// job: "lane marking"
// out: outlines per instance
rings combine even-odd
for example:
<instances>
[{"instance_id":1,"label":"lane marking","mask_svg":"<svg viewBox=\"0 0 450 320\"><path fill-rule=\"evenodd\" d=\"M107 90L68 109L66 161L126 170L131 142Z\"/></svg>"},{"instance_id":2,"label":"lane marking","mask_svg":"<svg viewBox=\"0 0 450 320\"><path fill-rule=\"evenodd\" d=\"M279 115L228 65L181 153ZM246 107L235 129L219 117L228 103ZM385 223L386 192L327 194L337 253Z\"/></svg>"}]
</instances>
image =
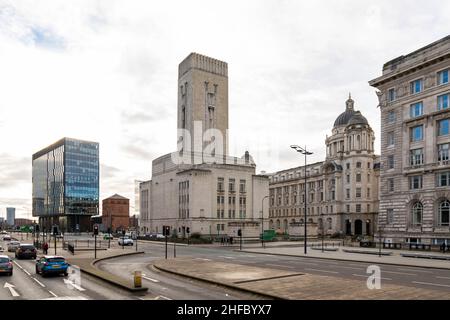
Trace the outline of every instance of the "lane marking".
<instances>
[{"instance_id":1,"label":"lane marking","mask_svg":"<svg viewBox=\"0 0 450 320\"><path fill-rule=\"evenodd\" d=\"M157 297L160 297L166 300L173 300L169 298L161 295Z\"/></svg>"},{"instance_id":2,"label":"lane marking","mask_svg":"<svg viewBox=\"0 0 450 320\"><path fill-rule=\"evenodd\" d=\"M45 287L45 285L38 280L36 278L32 277L33 280L38 283L41 287Z\"/></svg>"},{"instance_id":3,"label":"lane marking","mask_svg":"<svg viewBox=\"0 0 450 320\"><path fill-rule=\"evenodd\" d=\"M211 259L201 258L194 258L197 260L210 261L211 261Z\"/></svg>"},{"instance_id":4,"label":"lane marking","mask_svg":"<svg viewBox=\"0 0 450 320\"><path fill-rule=\"evenodd\" d=\"M64 280L63 279L64 283L70 285L76 289L80 291L85 291L85 289L69 280L65 279Z\"/></svg>"},{"instance_id":5,"label":"lane marking","mask_svg":"<svg viewBox=\"0 0 450 320\"><path fill-rule=\"evenodd\" d=\"M9 282L5 282L4 288L5 288L9 289L10 293L13 297L19 297L20 295L20 294L16 292L18 291L15 291L14 287L16 287L12 284L7 283Z\"/></svg>"},{"instance_id":6,"label":"lane marking","mask_svg":"<svg viewBox=\"0 0 450 320\"><path fill-rule=\"evenodd\" d=\"M419 284L434 286L445 287L449 287L450 289L450 285L440 284L430 283L426 282L412 281L412 283Z\"/></svg>"},{"instance_id":7,"label":"lane marking","mask_svg":"<svg viewBox=\"0 0 450 320\"><path fill-rule=\"evenodd\" d=\"M335 274L339 274L339 272L335 271L322 270L318 269L309 268L305 268L305 270L315 271L319 272L330 273Z\"/></svg>"},{"instance_id":8,"label":"lane marking","mask_svg":"<svg viewBox=\"0 0 450 320\"><path fill-rule=\"evenodd\" d=\"M217 256L221 258L231 259L235 259L235 257L225 256Z\"/></svg>"},{"instance_id":9,"label":"lane marking","mask_svg":"<svg viewBox=\"0 0 450 320\"><path fill-rule=\"evenodd\" d=\"M19 268L23 270L23 267L14 260L13 259L13 263L17 265Z\"/></svg>"},{"instance_id":10,"label":"lane marking","mask_svg":"<svg viewBox=\"0 0 450 320\"><path fill-rule=\"evenodd\" d=\"M49 293L55 297L58 297L56 294L49 290L48 291Z\"/></svg>"},{"instance_id":11,"label":"lane marking","mask_svg":"<svg viewBox=\"0 0 450 320\"><path fill-rule=\"evenodd\" d=\"M154 279L144 276L141 276L145 279L156 283L159 283L161 281Z\"/></svg>"},{"instance_id":12,"label":"lane marking","mask_svg":"<svg viewBox=\"0 0 450 320\"><path fill-rule=\"evenodd\" d=\"M367 278L371 275L364 275L352 274L352 276L358 277L362 277ZM382 277L379 279L383 280L387 280L389 281L393 280L390 278L386 278Z\"/></svg>"},{"instance_id":13,"label":"lane marking","mask_svg":"<svg viewBox=\"0 0 450 320\"><path fill-rule=\"evenodd\" d=\"M280 267L293 269L294 267L282 265L276 264L264 264L268 266Z\"/></svg>"},{"instance_id":14,"label":"lane marking","mask_svg":"<svg viewBox=\"0 0 450 320\"><path fill-rule=\"evenodd\" d=\"M436 278L441 279L450 279L450 277L436 276Z\"/></svg>"},{"instance_id":15,"label":"lane marking","mask_svg":"<svg viewBox=\"0 0 450 320\"><path fill-rule=\"evenodd\" d=\"M408 273L400 272L391 271L381 270L382 273L388 273L397 274L408 275L413 276L417 276L417 274Z\"/></svg>"},{"instance_id":16,"label":"lane marking","mask_svg":"<svg viewBox=\"0 0 450 320\"><path fill-rule=\"evenodd\" d=\"M23 270L28 276L32 276L31 275L27 270L23 269Z\"/></svg>"}]
</instances>

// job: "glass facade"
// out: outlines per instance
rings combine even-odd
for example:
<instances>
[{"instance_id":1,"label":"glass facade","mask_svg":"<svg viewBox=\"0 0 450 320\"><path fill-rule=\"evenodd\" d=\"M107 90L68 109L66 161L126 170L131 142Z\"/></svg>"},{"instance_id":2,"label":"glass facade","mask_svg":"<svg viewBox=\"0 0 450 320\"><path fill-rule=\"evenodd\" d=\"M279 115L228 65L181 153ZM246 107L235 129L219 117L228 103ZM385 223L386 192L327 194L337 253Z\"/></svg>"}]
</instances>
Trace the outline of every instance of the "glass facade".
<instances>
[{"instance_id":1,"label":"glass facade","mask_svg":"<svg viewBox=\"0 0 450 320\"><path fill-rule=\"evenodd\" d=\"M89 217L99 213L99 147L98 143L65 138L33 155L33 216L40 217L40 221L48 227L55 224L62 229L70 231L84 230L89 227Z\"/></svg>"}]
</instances>

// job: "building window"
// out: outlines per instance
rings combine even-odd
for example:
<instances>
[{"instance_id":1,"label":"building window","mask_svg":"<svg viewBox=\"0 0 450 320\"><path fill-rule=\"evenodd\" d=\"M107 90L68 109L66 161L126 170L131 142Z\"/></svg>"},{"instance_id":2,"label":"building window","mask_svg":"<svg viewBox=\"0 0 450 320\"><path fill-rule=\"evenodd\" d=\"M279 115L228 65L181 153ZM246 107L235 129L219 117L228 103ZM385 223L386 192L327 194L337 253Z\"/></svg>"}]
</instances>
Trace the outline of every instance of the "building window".
<instances>
[{"instance_id":1,"label":"building window","mask_svg":"<svg viewBox=\"0 0 450 320\"><path fill-rule=\"evenodd\" d=\"M370 213L370 204L367 204L367 213Z\"/></svg>"},{"instance_id":2,"label":"building window","mask_svg":"<svg viewBox=\"0 0 450 320\"><path fill-rule=\"evenodd\" d=\"M394 132L388 132L387 135L387 146L393 146L394 144Z\"/></svg>"},{"instance_id":3,"label":"building window","mask_svg":"<svg viewBox=\"0 0 450 320\"><path fill-rule=\"evenodd\" d=\"M350 174L347 174L346 177L346 182L349 183L350 183Z\"/></svg>"},{"instance_id":4,"label":"building window","mask_svg":"<svg viewBox=\"0 0 450 320\"><path fill-rule=\"evenodd\" d=\"M438 161L448 163L449 159L449 145L447 142L446 144L442 144L438 145Z\"/></svg>"},{"instance_id":5,"label":"building window","mask_svg":"<svg viewBox=\"0 0 450 320\"><path fill-rule=\"evenodd\" d=\"M445 119L438 122L438 134L439 136L448 135L449 133L449 119Z\"/></svg>"},{"instance_id":6,"label":"building window","mask_svg":"<svg viewBox=\"0 0 450 320\"><path fill-rule=\"evenodd\" d=\"M362 212L361 211L361 204L356 204L356 210L354 210L358 213Z\"/></svg>"},{"instance_id":7,"label":"building window","mask_svg":"<svg viewBox=\"0 0 450 320\"><path fill-rule=\"evenodd\" d=\"M349 170L350 168L350 163L347 163L346 165L346 169Z\"/></svg>"},{"instance_id":8,"label":"building window","mask_svg":"<svg viewBox=\"0 0 450 320\"><path fill-rule=\"evenodd\" d=\"M324 192L321 192L320 195L320 201L323 201L324 199Z\"/></svg>"},{"instance_id":9,"label":"building window","mask_svg":"<svg viewBox=\"0 0 450 320\"><path fill-rule=\"evenodd\" d=\"M387 224L392 224L394 219L394 209L390 208L388 209L387 210Z\"/></svg>"},{"instance_id":10,"label":"building window","mask_svg":"<svg viewBox=\"0 0 450 320\"><path fill-rule=\"evenodd\" d=\"M423 102L417 102L419 103L415 103L410 106L410 117L413 118L418 117L422 115L423 115Z\"/></svg>"},{"instance_id":11,"label":"building window","mask_svg":"<svg viewBox=\"0 0 450 320\"><path fill-rule=\"evenodd\" d=\"M411 176L409 177L410 185L410 189L413 190L418 189L422 189L422 182L423 180L422 175L418 175L416 176Z\"/></svg>"},{"instance_id":12,"label":"building window","mask_svg":"<svg viewBox=\"0 0 450 320\"><path fill-rule=\"evenodd\" d=\"M356 198L361 198L361 188L356 188Z\"/></svg>"},{"instance_id":13,"label":"building window","mask_svg":"<svg viewBox=\"0 0 450 320\"><path fill-rule=\"evenodd\" d=\"M389 155L387 158L387 165L388 169L393 169L394 167L394 155Z\"/></svg>"},{"instance_id":14,"label":"building window","mask_svg":"<svg viewBox=\"0 0 450 320\"><path fill-rule=\"evenodd\" d=\"M438 85L440 85L445 84L449 82L449 69L448 69L438 72Z\"/></svg>"},{"instance_id":15,"label":"building window","mask_svg":"<svg viewBox=\"0 0 450 320\"><path fill-rule=\"evenodd\" d=\"M421 79L417 79L419 80L412 81L410 84L410 90L411 94L421 93L420 92L422 91L423 87L423 80Z\"/></svg>"},{"instance_id":16,"label":"building window","mask_svg":"<svg viewBox=\"0 0 450 320\"><path fill-rule=\"evenodd\" d=\"M392 88L388 90L388 98L389 102L390 102L394 101L396 97L395 93L395 89L393 88Z\"/></svg>"},{"instance_id":17,"label":"building window","mask_svg":"<svg viewBox=\"0 0 450 320\"><path fill-rule=\"evenodd\" d=\"M367 181L369 184L370 180L370 174L367 174Z\"/></svg>"},{"instance_id":18,"label":"building window","mask_svg":"<svg viewBox=\"0 0 450 320\"><path fill-rule=\"evenodd\" d=\"M335 192L334 189L331 193L331 200L335 200Z\"/></svg>"},{"instance_id":19,"label":"building window","mask_svg":"<svg viewBox=\"0 0 450 320\"><path fill-rule=\"evenodd\" d=\"M394 192L394 180L395 179L391 178L389 179L388 180L388 188L389 192Z\"/></svg>"},{"instance_id":20,"label":"building window","mask_svg":"<svg viewBox=\"0 0 450 320\"><path fill-rule=\"evenodd\" d=\"M441 95L437 97L437 101L438 109L439 110L447 109L449 106L449 100L450 94L446 93L448 94Z\"/></svg>"},{"instance_id":21,"label":"building window","mask_svg":"<svg viewBox=\"0 0 450 320\"><path fill-rule=\"evenodd\" d=\"M395 113L395 111L389 111L388 114L388 123L392 123L395 122L396 118Z\"/></svg>"},{"instance_id":22,"label":"building window","mask_svg":"<svg viewBox=\"0 0 450 320\"><path fill-rule=\"evenodd\" d=\"M218 178L217 187L217 191L219 192L223 192L224 190L224 178Z\"/></svg>"},{"instance_id":23,"label":"building window","mask_svg":"<svg viewBox=\"0 0 450 320\"><path fill-rule=\"evenodd\" d=\"M411 129L411 142L422 141L423 139L423 125L418 125L420 126L416 126L412 128Z\"/></svg>"},{"instance_id":24,"label":"building window","mask_svg":"<svg viewBox=\"0 0 450 320\"><path fill-rule=\"evenodd\" d=\"M437 186L440 187L446 187L450 186L450 171L448 172L441 172L437 174Z\"/></svg>"},{"instance_id":25,"label":"building window","mask_svg":"<svg viewBox=\"0 0 450 320\"><path fill-rule=\"evenodd\" d=\"M356 182L361 182L361 175L362 174L358 173L356 175Z\"/></svg>"},{"instance_id":26,"label":"building window","mask_svg":"<svg viewBox=\"0 0 450 320\"><path fill-rule=\"evenodd\" d=\"M370 198L370 188L367 188L367 198Z\"/></svg>"},{"instance_id":27,"label":"building window","mask_svg":"<svg viewBox=\"0 0 450 320\"><path fill-rule=\"evenodd\" d=\"M240 180L240 193L245 193L246 191L246 180Z\"/></svg>"},{"instance_id":28,"label":"building window","mask_svg":"<svg viewBox=\"0 0 450 320\"><path fill-rule=\"evenodd\" d=\"M450 210L450 203L448 200L444 200L446 201L442 201L439 205L438 212L438 220L439 226L449 226Z\"/></svg>"},{"instance_id":29,"label":"building window","mask_svg":"<svg viewBox=\"0 0 450 320\"><path fill-rule=\"evenodd\" d=\"M235 179L229 179L229 192L235 192Z\"/></svg>"},{"instance_id":30,"label":"building window","mask_svg":"<svg viewBox=\"0 0 450 320\"><path fill-rule=\"evenodd\" d=\"M350 205L346 205L346 212L349 213L350 213Z\"/></svg>"},{"instance_id":31,"label":"building window","mask_svg":"<svg viewBox=\"0 0 450 320\"><path fill-rule=\"evenodd\" d=\"M413 166L423 165L423 148L419 148L419 149L410 150L410 165Z\"/></svg>"},{"instance_id":32,"label":"building window","mask_svg":"<svg viewBox=\"0 0 450 320\"><path fill-rule=\"evenodd\" d=\"M350 189L346 189L346 199L350 199Z\"/></svg>"},{"instance_id":33,"label":"building window","mask_svg":"<svg viewBox=\"0 0 450 320\"><path fill-rule=\"evenodd\" d=\"M423 206L420 202L418 202L414 204L412 208L412 225L415 226L419 226L422 224Z\"/></svg>"},{"instance_id":34,"label":"building window","mask_svg":"<svg viewBox=\"0 0 450 320\"><path fill-rule=\"evenodd\" d=\"M357 168L361 168L362 165L361 162L357 162L356 166Z\"/></svg>"}]
</instances>

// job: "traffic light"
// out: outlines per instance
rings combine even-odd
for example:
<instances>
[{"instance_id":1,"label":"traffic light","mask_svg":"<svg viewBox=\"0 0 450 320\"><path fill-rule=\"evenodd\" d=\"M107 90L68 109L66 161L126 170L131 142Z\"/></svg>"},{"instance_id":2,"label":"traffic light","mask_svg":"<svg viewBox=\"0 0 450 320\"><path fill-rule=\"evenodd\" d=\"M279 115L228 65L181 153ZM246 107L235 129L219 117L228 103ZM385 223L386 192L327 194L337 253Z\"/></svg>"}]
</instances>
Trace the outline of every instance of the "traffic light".
<instances>
[{"instance_id":1,"label":"traffic light","mask_svg":"<svg viewBox=\"0 0 450 320\"><path fill-rule=\"evenodd\" d=\"M35 230L34 228L35 232L39 232L40 228L39 230L39 226L37 223L35 226Z\"/></svg>"},{"instance_id":2,"label":"traffic light","mask_svg":"<svg viewBox=\"0 0 450 320\"><path fill-rule=\"evenodd\" d=\"M122 235L125 236L126 232L125 230L122 230Z\"/></svg>"},{"instance_id":3,"label":"traffic light","mask_svg":"<svg viewBox=\"0 0 450 320\"><path fill-rule=\"evenodd\" d=\"M190 229L191 228L187 227L186 231L189 235L190 231Z\"/></svg>"},{"instance_id":4,"label":"traffic light","mask_svg":"<svg viewBox=\"0 0 450 320\"><path fill-rule=\"evenodd\" d=\"M94 235L98 235L99 231L98 225L94 225Z\"/></svg>"},{"instance_id":5,"label":"traffic light","mask_svg":"<svg viewBox=\"0 0 450 320\"><path fill-rule=\"evenodd\" d=\"M163 226L163 235L166 236L170 236L170 226Z\"/></svg>"},{"instance_id":6,"label":"traffic light","mask_svg":"<svg viewBox=\"0 0 450 320\"><path fill-rule=\"evenodd\" d=\"M241 237L242 237L242 230L240 229L238 229L238 236Z\"/></svg>"},{"instance_id":7,"label":"traffic light","mask_svg":"<svg viewBox=\"0 0 450 320\"><path fill-rule=\"evenodd\" d=\"M56 225L54 225L52 229L52 232L55 237L58 233L58 229Z\"/></svg>"}]
</instances>

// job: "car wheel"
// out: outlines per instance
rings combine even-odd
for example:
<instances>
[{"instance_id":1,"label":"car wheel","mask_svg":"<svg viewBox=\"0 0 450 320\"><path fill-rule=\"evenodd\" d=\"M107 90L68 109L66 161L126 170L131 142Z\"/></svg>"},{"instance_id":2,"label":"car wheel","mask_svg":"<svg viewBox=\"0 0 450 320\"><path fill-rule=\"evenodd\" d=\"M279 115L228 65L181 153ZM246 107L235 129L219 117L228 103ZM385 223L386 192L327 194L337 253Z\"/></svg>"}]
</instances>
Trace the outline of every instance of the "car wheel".
<instances>
[{"instance_id":1,"label":"car wheel","mask_svg":"<svg viewBox=\"0 0 450 320\"><path fill-rule=\"evenodd\" d=\"M9 274L9 276L12 276L13 275L13 271L12 270Z\"/></svg>"},{"instance_id":2,"label":"car wheel","mask_svg":"<svg viewBox=\"0 0 450 320\"><path fill-rule=\"evenodd\" d=\"M35 270L36 274L39 274L39 270L37 266L36 265Z\"/></svg>"},{"instance_id":3,"label":"car wheel","mask_svg":"<svg viewBox=\"0 0 450 320\"><path fill-rule=\"evenodd\" d=\"M64 276L68 276L68 272L64 272Z\"/></svg>"}]
</instances>

